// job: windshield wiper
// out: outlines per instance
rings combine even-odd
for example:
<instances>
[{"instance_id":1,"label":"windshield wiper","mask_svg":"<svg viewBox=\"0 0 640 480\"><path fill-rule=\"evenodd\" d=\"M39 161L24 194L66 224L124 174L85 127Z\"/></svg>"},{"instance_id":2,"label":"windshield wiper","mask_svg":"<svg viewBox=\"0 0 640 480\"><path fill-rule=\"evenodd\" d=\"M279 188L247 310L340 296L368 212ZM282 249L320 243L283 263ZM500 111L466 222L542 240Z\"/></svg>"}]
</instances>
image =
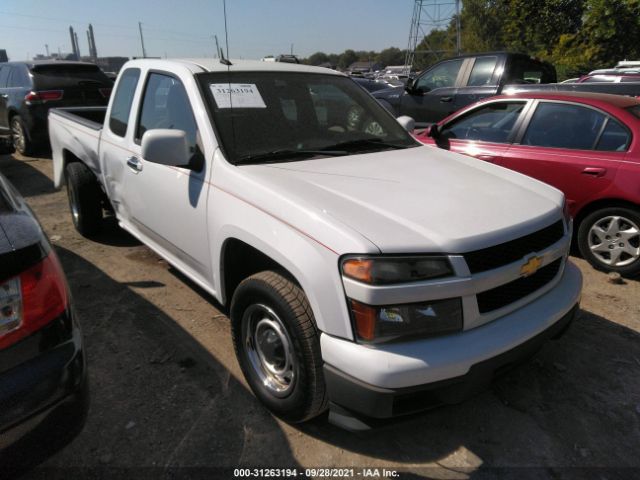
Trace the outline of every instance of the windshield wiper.
<instances>
[{"instance_id":1,"label":"windshield wiper","mask_svg":"<svg viewBox=\"0 0 640 480\"><path fill-rule=\"evenodd\" d=\"M364 139L359 139L343 142L333 145L326 147L327 150L342 149L349 149L361 147L380 147L396 149L404 149L409 148L414 145L405 145L393 143L386 143L383 139L377 138L362 138Z\"/></svg>"},{"instance_id":2,"label":"windshield wiper","mask_svg":"<svg viewBox=\"0 0 640 480\"><path fill-rule=\"evenodd\" d=\"M314 157L315 156L343 156L348 154L348 151L330 149L326 150L307 150L281 149L242 157L235 163L240 164L263 163L271 163L280 161Z\"/></svg>"}]
</instances>

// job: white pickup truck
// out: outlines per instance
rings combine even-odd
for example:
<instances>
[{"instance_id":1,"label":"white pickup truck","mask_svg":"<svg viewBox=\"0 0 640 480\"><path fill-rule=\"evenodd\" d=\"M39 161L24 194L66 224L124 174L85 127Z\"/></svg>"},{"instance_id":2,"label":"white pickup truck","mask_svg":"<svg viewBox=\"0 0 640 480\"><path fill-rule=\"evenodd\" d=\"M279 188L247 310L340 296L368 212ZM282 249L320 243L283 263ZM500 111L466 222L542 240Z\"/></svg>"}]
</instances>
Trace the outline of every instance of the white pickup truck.
<instances>
[{"instance_id":1,"label":"white pickup truck","mask_svg":"<svg viewBox=\"0 0 640 480\"><path fill-rule=\"evenodd\" d=\"M213 60L150 60L132 60L121 70L108 108L51 109L49 123L56 186L67 185L73 221L80 233L91 236L99 229L105 209L113 211L121 227L134 235L228 307L238 361L254 394L276 414L291 422L307 420L330 408L332 421L354 428L364 428L367 419L392 417L467 398L495 375L534 352L548 338L560 335L575 316L583 283L578 269L567 259L572 229L561 192L526 176L463 156L419 145L410 134L408 118L396 120L350 78L331 70L281 63L234 61L229 66Z\"/></svg>"}]
</instances>

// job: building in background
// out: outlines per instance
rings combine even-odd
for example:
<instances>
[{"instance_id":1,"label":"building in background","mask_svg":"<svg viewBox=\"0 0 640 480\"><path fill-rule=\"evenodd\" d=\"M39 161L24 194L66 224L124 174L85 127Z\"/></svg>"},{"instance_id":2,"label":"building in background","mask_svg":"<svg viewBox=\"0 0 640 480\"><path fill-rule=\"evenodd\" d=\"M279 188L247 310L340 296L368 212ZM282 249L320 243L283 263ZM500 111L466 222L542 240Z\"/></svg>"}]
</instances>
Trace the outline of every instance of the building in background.
<instances>
[{"instance_id":1,"label":"building in background","mask_svg":"<svg viewBox=\"0 0 640 480\"><path fill-rule=\"evenodd\" d=\"M0 63L7 62L8 62L8 58L7 53L5 49L0 49Z\"/></svg>"}]
</instances>

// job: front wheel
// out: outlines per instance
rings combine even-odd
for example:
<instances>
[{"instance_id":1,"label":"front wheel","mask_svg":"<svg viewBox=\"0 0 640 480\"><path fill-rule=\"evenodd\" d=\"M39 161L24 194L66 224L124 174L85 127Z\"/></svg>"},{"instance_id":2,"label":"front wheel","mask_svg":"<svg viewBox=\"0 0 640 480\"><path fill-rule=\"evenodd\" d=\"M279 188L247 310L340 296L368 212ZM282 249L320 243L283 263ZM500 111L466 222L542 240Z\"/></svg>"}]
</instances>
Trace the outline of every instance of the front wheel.
<instances>
[{"instance_id":1,"label":"front wheel","mask_svg":"<svg viewBox=\"0 0 640 480\"><path fill-rule=\"evenodd\" d=\"M314 324L313 314L303 291L294 283L280 274L272 271L266 271L254 275L242 281L234 293L231 308L232 333L235 351L239 364L254 394L275 414L290 422L301 422L317 416L327 408L327 396L323 375L318 332Z\"/></svg>"},{"instance_id":2,"label":"front wheel","mask_svg":"<svg viewBox=\"0 0 640 480\"><path fill-rule=\"evenodd\" d=\"M640 209L635 209L623 207L610 207L595 211L581 221L578 231L578 246L583 257L599 270L617 272L624 276L631 277L640 275Z\"/></svg>"}]
</instances>

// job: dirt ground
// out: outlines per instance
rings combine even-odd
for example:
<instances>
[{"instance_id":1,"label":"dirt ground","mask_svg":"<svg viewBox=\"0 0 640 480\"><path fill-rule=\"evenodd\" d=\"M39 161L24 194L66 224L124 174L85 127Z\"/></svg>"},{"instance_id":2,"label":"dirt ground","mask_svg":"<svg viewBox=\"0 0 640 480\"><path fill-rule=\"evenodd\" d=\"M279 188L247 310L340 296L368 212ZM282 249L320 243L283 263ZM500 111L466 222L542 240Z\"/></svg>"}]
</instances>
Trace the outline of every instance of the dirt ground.
<instances>
[{"instance_id":1,"label":"dirt ground","mask_svg":"<svg viewBox=\"0 0 640 480\"><path fill-rule=\"evenodd\" d=\"M606 275L593 270L582 260L574 259L584 274L585 285L580 316L563 338L546 345L533 359L495 382L491 389L461 405L445 407L390 424L381 429L355 435L331 426L322 418L305 425L288 425L270 415L250 393L237 365L223 308L144 246L114 226L92 242L81 237L72 226L65 192L53 190L51 159L28 159L8 155L0 157L0 171L10 179L27 199L54 244L67 273L86 340L91 387L91 409L84 431L69 445L28 475L34 478L66 478L73 472L95 477L154 478L201 474L201 478L232 477L234 467L283 467L301 470L311 467L387 467L408 476L444 479L496 478L640 478L640 282L629 281L621 285L609 284Z\"/></svg>"}]
</instances>

